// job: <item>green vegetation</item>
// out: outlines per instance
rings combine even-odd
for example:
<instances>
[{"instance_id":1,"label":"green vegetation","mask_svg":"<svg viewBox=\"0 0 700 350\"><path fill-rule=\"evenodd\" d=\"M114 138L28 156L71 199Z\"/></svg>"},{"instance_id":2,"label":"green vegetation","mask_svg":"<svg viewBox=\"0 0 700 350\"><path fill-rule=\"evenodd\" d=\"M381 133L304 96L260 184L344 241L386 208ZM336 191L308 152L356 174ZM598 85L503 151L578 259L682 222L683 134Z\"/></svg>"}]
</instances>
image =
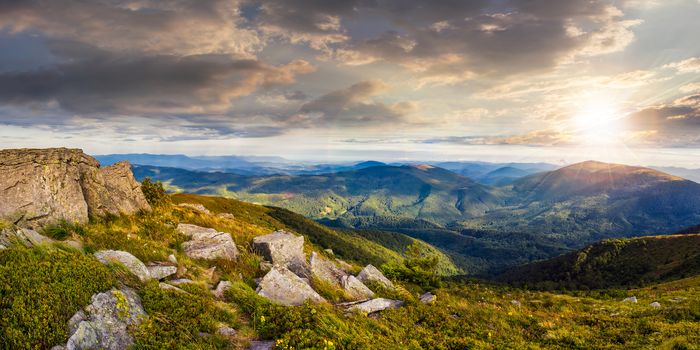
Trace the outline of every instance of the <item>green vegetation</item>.
<instances>
[{"instance_id":1,"label":"green vegetation","mask_svg":"<svg viewBox=\"0 0 700 350\"><path fill-rule=\"evenodd\" d=\"M204 205L212 214L165 203L149 213L96 219L83 226L62 226L71 238L81 240L87 252L83 253L60 246L44 246L31 249L14 247L0 251L0 348L45 349L67 341L67 320L78 310L89 303L91 295L124 284L136 290L149 317L133 331L136 349L222 349L245 348L251 340L275 340L275 349L521 349L579 349L602 348L697 349L700 342L700 276L633 290L570 291L566 294L528 290L474 281L446 281L438 277L445 261L435 248L407 236L395 233L384 236L378 231L337 230L326 227L283 209L260 206L229 199L180 194L172 196L172 203L196 203ZM404 300L404 306L369 316L351 313L329 303L313 304L291 307L275 305L254 293L254 279L261 276L260 259L251 249L252 238L277 229L292 230L306 237L306 251L332 248L340 258L362 265L375 261L397 285L397 291L382 290L375 284L368 285L380 296ZM165 260L170 253L177 256L179 277L192 279L195 283L180 285L181 291L161 289L155 280L144 284L118 266L105 268L88 254L102 248L127 250L145 262ZM230 233L241 250L237 262L191 260L181 251L182 235L174 230L178 223L192 223ZM331 302L343 302L347 297L336 288L312 279L313 286ZM215 300L209 290L220 279L231 281L233 285L223 300ZM639 243L610 241L605 243L622 253L610 256L608 262L625 257L624 250ZM694 257L677 248L666 272L682 261L693 261ZM417 297L425 291L432 291L438 297L434 304L421 304ZM237 329L232 340L215 333L223 325ZM621 299L633 295L639 299L639 303L622 303ZM656 251L647 243L645 252L654 255ZM662 304L659 309L648 306L653 300ZM578 259L583 270L588 259ZM697 242L689 241L682 244L698 246ZM474 231L473 236L489 234Z\"/></svg>"},{"instance_id":2,"label":"green vegetation","mask_svg":"<svg viewBox=\"0 0 700 350\"><path fill-rule=\"evenodd\" d=\"M47 349L59 343L65 343L68 335L67 321L76 312L89 303L92 295L108 289L115 284L115 280L107 269L92 257L78 252L58 247L42 247L33 249L15 248L0 250L0 349Z\"/></svg>"},{"instance_id":3,"label":"green vegetation","mask_svg":"<svg viewBox=\"0 0 700 350\"><path fill-rule=\"evenodd\" d=\"M594 289L639 286L692 276L700 274L700 234L688 234L686 235L675 235L606 240L577 251L556 258L519 267L505 273L500 279L504 281L539 289Z\"/></svg>"},{"instance_id":4,"label":"green vegetation","mask_svg":"<svg viewBox=\"0 0 700 350\"><path fill-rule=\"evenodd\" d=\"M148 203L152 206L160 206L169 203L170 199L165 190L162 183L159 181L154 182L149 178L144 178L141 183L141 189Z\"/></svg>"}]
</instances>

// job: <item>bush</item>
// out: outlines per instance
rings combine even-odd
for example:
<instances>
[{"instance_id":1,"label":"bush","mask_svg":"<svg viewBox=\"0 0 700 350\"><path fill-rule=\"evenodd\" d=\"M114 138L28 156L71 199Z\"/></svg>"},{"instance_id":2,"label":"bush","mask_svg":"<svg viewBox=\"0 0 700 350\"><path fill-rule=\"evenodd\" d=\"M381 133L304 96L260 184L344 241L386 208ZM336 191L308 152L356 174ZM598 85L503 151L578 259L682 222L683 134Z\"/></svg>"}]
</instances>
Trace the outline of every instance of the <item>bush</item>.
<instances>
[{"instance_id":1,"label":"bush","mask_svg":"<svg viewBox=\"0 0 700 350\"><path fill-rule=\"evenodd\" d=\"M68 336L67 322L74 313L89 303L93 294L104 291L115 285L115 281L107 269L94 258L75 251L51 247L29 249L22 247L18 247L0 251L0 349L29 349L48 348L66 341Z\"/></svg>"},{"instance_id":2,"label":"bush","mask_svg":"<svg viewBox=\"0 0 700 350\"><path fill-rule=\"evenodd\" d=\"M74 233L79 235L83 235L84 231L82 227L78 225L70 223L64 220L57 223L51 224L45 227L42 231L45 236L52 238L56 240L64 240L70 237Z\"/></svg>"},{"instance_id":3,"label":"bush","mask_svg":"<svg viewBox=\"0 0 700 350\"><path fill-rule=\"evenodd\" d=\"M436 272L437 265L439 261L438 257L434 255L424 255L421 251L419 246L415 244L410 244L407 249L406 254L407 257L402 264L394 263L390 263L382 265L383 272L389 277L413 284L425 290L432 290L441 287L442 281L440 277Z\"/></svg>"},{"instance_id":4,"label":"bush","mask_svg":"<svg viewBox=\"0 0 700 350\"><path fill-rule=\"evenodd\" d=\"M166 192L161 182L159 181L154 182L148 177L142 181L141 186L142 191L147 201L151 206L155 207L164 205L170 203L170 198Z\"/></svg>"}]
</instances>

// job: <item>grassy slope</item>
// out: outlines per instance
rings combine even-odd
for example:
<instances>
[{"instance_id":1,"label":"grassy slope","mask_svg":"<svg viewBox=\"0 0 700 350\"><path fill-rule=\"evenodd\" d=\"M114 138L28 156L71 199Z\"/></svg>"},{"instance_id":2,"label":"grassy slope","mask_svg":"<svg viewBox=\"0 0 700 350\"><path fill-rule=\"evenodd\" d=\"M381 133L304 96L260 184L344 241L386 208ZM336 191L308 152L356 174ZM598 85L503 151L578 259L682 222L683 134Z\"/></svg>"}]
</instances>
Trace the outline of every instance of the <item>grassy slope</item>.
<instances>
[{"instance_id":1,"label":"grassy slope","mask_svg":"<svg viewBox=\"0 0 700 350\"><path fill-rule=\"evenodd\" d=\"M96 220L85 226L68 228L69 236L82 241L88 251L103 248L125 249L146 261L161 260L171 253L177 254L182 276L193 279L197 284L183 287L189 294L161 290L156 283L141 284L122 270L112 269L100 289L108 288L110 278L115 278L137 289L151 318L136 332L137 349L180 347L202 349L244 348L250 339L273 339L282 348L345 349L457 349L468 348L491 349L516 348L545 349L635 348L672 349L697 349L700 342L700 278L693 278L639 290L602 292L585 292L567 295L523 290L474 282L453 283L433 291L438 297L436 305L426 305L415 302L419 291L397 295L406 301L404 308L383 312L377 317L347 314L327 304L288 307L273 306L254 294L252 279L261 275L258 257L249 250L251 240L254 236L293 225L286 219L275 218L272 209L224 199L186 195L174 196L175 202L200 202L214 212L234 213L234 219L202 214L187 208L161 208L150 214ZM73 268L72 264L54 254L38 254L35 264L20 263L26 259L14 249L0 251L0 262L16 268L0 269L0 281L9 281L13 294L33 303L55 300L96 282L91 274L75 274L65 283L58 273ZM183 237L172 229L179 222L193 223L229 232L241 249L241 256L235 263L194 261L188 258L179 250ZM4 297L0 303L0 317L20 327L30 325L31 320L44 318L48 310L29 304L3 304ZM227 295L227 302L214 301L207 290L219 277L234 281L234 287ZM213 333L221 323L234 327L238 332L233 345L218 336L200 337L199 332ZM47 348L54 344L41 344L42 339L14 332L16 344L39 344L14 348ZM25 275L34 278L55 277L58 289L36 288L37 282L25 283ZM52 329L63 328L72 309L53 315ZM80 255L81 264L102 269L89 254L71 253ZM637 304L620 303L621 298L633 294L641 301ZM308 234L309 242L330 230ZM654 300L664 306L657 310L646 305ZM40 324L33 334L42 334L46 326ZM211 266L217 266L213 277L205 271ZM32 318L22 319L17 316L32 311ZM358 242L371 245L370 240L347 241L348 245ZM389 246L398 247L404 244L398 239ZM52 342L64 341L58 335ZM388 258L396 254L387 249ZM361 233L369 239L372 233ZM40 272L36 264L46 268ZM383 235L380 240L389 243Z\"/></svg>"},{"instance_id":2,"label":"grassy slope","mask_svg":"<svg viewBox=\"0 0 700 350\"><path fill-rule=\"evenodd\" d=\"M530 287L547 288L567 288L571 289L620 287L640 285L700 274L700 234L687 234L685 235L673 235L607 240L589 246L581 250L563 255L549 260L533 263L513 269L501 276L502 280L519 284L526 284Z\"/></svg>"}]
</instances>

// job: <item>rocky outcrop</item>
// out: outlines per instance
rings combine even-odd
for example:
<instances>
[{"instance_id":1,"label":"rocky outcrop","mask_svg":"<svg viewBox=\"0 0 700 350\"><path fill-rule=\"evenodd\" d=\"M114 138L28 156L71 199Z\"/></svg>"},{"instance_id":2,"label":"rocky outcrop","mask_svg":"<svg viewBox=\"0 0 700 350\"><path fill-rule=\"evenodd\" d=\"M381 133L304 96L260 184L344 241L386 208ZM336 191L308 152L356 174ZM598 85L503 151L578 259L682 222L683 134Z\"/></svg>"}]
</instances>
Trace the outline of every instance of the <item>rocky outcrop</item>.
<instances>
[{"instance_id":1,"label":"rocky outcrop","mask_svg":"<svg viewBox=\"0 0 700 350\"><path fill-rule=\"evenodd\" d=\"M276 266L287 266L292 267L294 266L305 265L305 258L303 248L304 238L285 231L280 230L267 235L255 237L253 240L253 247L258 252L267 260Z\"/></svg>"},{"instance_id":2,"label":"rocky outcrop","mask_svg":"<svg viewBox=\"0 0 700 350\"><path fill-rule=\"evenodd\" d=\"M40 234L34 230L25 228L15 228L13 227L0 230L0 245L7 247L18 244L30 247L43 244L49 244L55 242L53 239Z\"/></svg>"},{"instance_id":3,"label":"rocky outcrop","mask_svg":"<svg viewBox=\"0 0 700 350\"><path fill-rule=\"evenodd\" d=\"M93 254L102 264L109 265L117 263L122 265L141 280L139 281L145 282L151 279L151 275L146 265L133 255L125 251L105 250L101 250Z\"/></svg>"},{"instance_id":4,"label":"rocky outcrop","mask_svg":"<svg viewBox=\"0 0 700 350\"><path fill-rule=\"evenodd\" d=\"M323 281L339 287L342 285L342 279L347 276L347 273L338 267L332 262L322 258L318 253L312 252L309 259L309 264L311 275Z\"/></svg>"},{"instance_id":5,"label":"rocky outcrop","mask_svg":"<svg viewBox=\"0 0 700 350\"><path fill-rule=\"evenodd\" d=\"M134 341L128 330L137 326L147 316L135 291L125 288L120 290L114 289L106 292L93 295L91 304L75 314L69 321L70 337L66 345L66 350L95 349L118 350L126 349L133 345Z\"/></svg>"},{"instance_id":6,"label":"rocky outcrop","mask_svg":"<svg viewBox=\"0 0 700 350\"><path fill-rule=\"evenodd\" d=\"M276 303L288 306L302 305L306 300L310 300L314 302L321 302L325 300L303 280L285 267L278 266L271 269L263 278L260 282L256 291L260 295Z\"/></svg>"},{"instance_id":7,"label":"rocky outcrop","mask_svg":"<svg viewBox=\"0 0 700 350\"><path fill-rule=\"evenodd\" d=\"M392 282L383 275L377 268L370 264L365 267L358 275L357 278L362 282L366 284L371 283L377 283L390 290L394 290L395 288Z\"/></svg>"},{"instance_id":8,"label":"rocky outcrop","mask_svg":"<svg viewBox=\"0 0 700 350\"><path fill-rule=\"evenodd\" d=\"M131 214L140 210L150 210L138 183L133 178L128 163L119 163L111 167L101 168L98 161L77 149L53 148L55 149L20 149L0 150L0 199L0 217L23 227L38 228L47 224L64 220L71 222L86 223L90 215L98 216L108 214Z\"/></svg>"},{"instance_id":9,"label":"rocky outcrop","mask_svg":"<svg viewBox=\"0 0 700 350\"><path fill-rule=\"evenodd\" d=\"M179 224L177 229L191 239L182 245L184 251L189 257L199 259L212 260L216 259L235 260L238 256L239 252L230 234L223 232L219 232L213 229L189 224Z\"/></svg>"},{"instance_id":10,"label":"rocky outcrop","mask_svg":"<svg viewBox=\"0 0 700 350\"><path fill-rule=\"evenodd\" d=\"M367 301L347 304L344 305L348 306L346 310L353 312L358 312L368 314L389 309L398 308L403 305L403 301L383 298L376 298Z\"/></svg>"}]
</instances>

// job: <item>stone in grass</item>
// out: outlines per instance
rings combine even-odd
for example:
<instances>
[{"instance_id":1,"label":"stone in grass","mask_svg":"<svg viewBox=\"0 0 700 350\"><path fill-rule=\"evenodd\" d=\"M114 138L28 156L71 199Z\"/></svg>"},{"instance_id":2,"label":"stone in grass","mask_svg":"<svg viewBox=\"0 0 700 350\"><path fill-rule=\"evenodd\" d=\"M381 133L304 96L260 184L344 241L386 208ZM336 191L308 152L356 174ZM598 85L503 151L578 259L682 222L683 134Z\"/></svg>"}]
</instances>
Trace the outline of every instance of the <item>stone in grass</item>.
<instances>
[{"instance_id":1,"label":"stone in grass","mask_svg":"<svg viewBox=\"0 0 700 350\"><path fill-rule=\"evenodd\" d=\"M272 350L275 344L275 341L251 341L250 344L249 350Z\"/></svg>"},{"instance_id":2,"label":"stone in grass","mask_svg":"<svg viewBox=\"0 0 700 350\"><path fill-rule=\"evenodd\" d=\"M312 252L309 259L309 264L311 275L325 282L338 287L342 287L342 278L348 276L346 272L338 267L332 262L323 258L315 252Z\"/></svg>"},{"instance_id":3,"label":"stone in grass","mask_svg":"<svg viewBox=\"0 0 700 350\"><path fill-rule=\"evenodd\" d=\"M141 282L145 282L151 279L150 273L144 263L130 253L124 251L110 250L102 250L94 253L94 255L102 264L109 265L117 263L122 265L133 274L138 277Z\"/></svg>"},{"instance_id":4,"label":"stone in grass","mask_svg":"<svg viewBox=\"0 0 700 350\"><path fill-rule=\"evenodd\" d=\"M232 287L232 283L228 281L220 281L217 286L212 292L215 298L220 299L224 299L225 293L228 290Z\"/></svg>"},{"instance_id":5,"label":"stone in grass","mask_svg":"<svg viewBox=\"0 0 700 350\"><path fill-rule=\"evenodd\" d=\"M222 326L217 329L217 334L226 337L230 339L235 338L237 334L236 330L230 327L226 326Z\"/></svg>"},{"instance_id":6,"label":"stone in grass","mask_svg":"<svg viewBox=\"0 0 700 350\"><path fill-rule=\"evenodd\" d=\"M177 274L177 266L175 266L163 263L151 263L146 266L152 279L162 280L173 275Z\"/></svg>"},{"instance_id":7,"label":"stone in grass","mask_svg":"<svg viewBox=\"0 0 700 350\"><path fill-rule=\"evenodd\" d=\"M395 287L392 282L383 275L377 268L370 264L365 267L358 275L357 278L362 282L366 284L373 282L377 283L390 290L395 290Z\"/></svg>"},{"instance_id":8,"label":"stone in grass","mask_svg":"<svg viewBox=\"0 0 700 350\"><path fill-rule=\"evenodd\" d=\"M365 300L374 297L374 292L366 286L359 280L355 276L349 275L342 277L341 282L343 289L349 297L353 300Z\"/></svg>"},{"instance_id":9,"label":"stone in grass","mask_svg":"<svg viewBox=\"0 0 700 350\"><path fill-rule=\"evenodd\" d=\"M426 292L419 297L420 302L424 304L431 304L435 302L437 300L437 296L429 292ZM518 305L519 307L519 303L518 301Z\"/></svg>"},{"instance_id":10,"label":"stone in grass","mask_svg":"<svg viewBox=\"0 0 700 350\"><path fill-rule=\"evenodd\" d=\"M403 301L399 300L395 300L383 298L377 298L361 302L345 304L350 306L346 310L353 312L358 312L368 314L385 310L398 308L403 305Z\"/></svg>"},{"instance_id":11,"label":"stone in grass","mask_svg":"<svg viewBox=\"0 0 700 350\"><path fill-rule=\"evenodd\" d=\"M283 266L287 267L290 265L304 264L305 260L303 249L304 238L285 231L279 230L267 235L255 237L253 240L253 247L258 252L268 261L277 266Z\"/></svg>"},{"instance_id":12,"label":"stone in grass","mask_svg":"<svg viewBox=\"0 0 700 350\"><path fill-rule=\"evenodd\" d=\"M658 302L653 302L648 305L651 307L656 308L660 308L661 306L662 305Z\"/></svg>"},{"instance_id":13,"label":"stone in grass","mask_svg":"<svg viewBox=\"0 0 700 350\"><path fill-rule=\"evenodd\" d=\"M239 254L238 250L230 234L223 232L219 232L213 229L189 224L178 224L177 230L188 236L191 240L183 243L182 246L185 254L192 258L209 260L222 259L231 261L236 259Z\"/></svg>"},{"instance_id":14,"label":"stone in grass","mask_svg":"<svg viewBox=\"0 0 700 350\"><path fill-rule=\"evenodd\" d=\"M275 303L288 306L295 306L303 304L307 300L314 302L322 302L326 300L321 296L299 277L285 267L273 267L263 278L260 282L256 291L260 295L270 300Z\"/></svg>"},{"instance_id":15,"label":"stone in grass","mask_svg":"<svg viewBox=\"0 0 700 350\"><path fill-rule=\"evenodd\" d=\"M147 316L142 306L137 293L130 289L126 288L120 290L114 289L106 292L93 295L91 304L76 313L69 321L70 336L65 347L68 350L96 349L117 350L126 349L133 345L134 340L129 330L137 327L143 319Z\"/></svg>"},{"instance_id":16,"label":"stone in grass","mask_svg":"<svg viewBox=\"0 0 700 350\"><path fill-rule=\"evenodd\" d=\"M622 302L637 303L638 301L636 297L637 296L633 296L622 299Z\"/></svg>"}]
</instances>

